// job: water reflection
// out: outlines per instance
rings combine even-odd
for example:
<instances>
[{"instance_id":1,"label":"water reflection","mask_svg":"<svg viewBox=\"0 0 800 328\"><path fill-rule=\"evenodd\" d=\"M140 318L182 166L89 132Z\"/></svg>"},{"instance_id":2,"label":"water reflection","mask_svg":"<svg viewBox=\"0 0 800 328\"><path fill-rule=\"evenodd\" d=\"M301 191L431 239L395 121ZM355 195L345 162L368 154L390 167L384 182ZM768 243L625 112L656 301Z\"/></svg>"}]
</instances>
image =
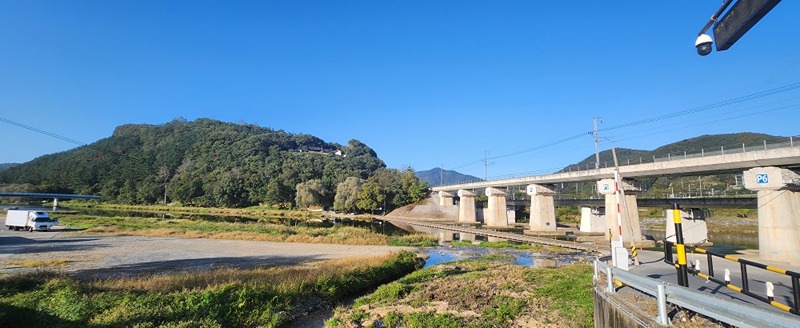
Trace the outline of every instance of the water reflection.
<instances>
[{"instance_id":1,"label":"water reflection","mask_svg":"<svg viewBox=\"0 0 800 328\"><path fill-rule=\"evenodd\" d=\"M551 254L535 253L510 249L491 249L479 247L459 246L461 247L446 248L440 247L426 249L427 257L424 267L461 260L474 259L480 259L501 262L535 268L553 268L572 263L588 260L587 254L581 252L577 252L572 254L561 254L555 255Z\"/></svg>"},{"instance_id":2,"label":"water reflection","mask_svg":"<svg viewBox=\"0 0 800 328\"><path fill-rule=\"evenodd\" d=\"M758 236L757 232L717 232L709 231L709 239L714 245L708 249L724 253L733 253L737 250L748 249L758 249ZM647 230L643 230L643 234L650 235L656 240L663 240L665 233L664 231L652 230Z\"/></svg>"}]
</instances>

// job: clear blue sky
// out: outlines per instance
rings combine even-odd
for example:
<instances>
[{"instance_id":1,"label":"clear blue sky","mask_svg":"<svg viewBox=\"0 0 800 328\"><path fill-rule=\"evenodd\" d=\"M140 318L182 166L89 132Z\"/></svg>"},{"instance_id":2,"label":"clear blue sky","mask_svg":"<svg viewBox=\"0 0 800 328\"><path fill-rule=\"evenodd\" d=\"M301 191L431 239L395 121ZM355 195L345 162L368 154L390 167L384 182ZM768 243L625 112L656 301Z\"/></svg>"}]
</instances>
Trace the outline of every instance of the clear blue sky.
<instances>
[{"instance_id":1,"label":"clear blue sky","mask_svg":"<svg viewBox=\"0 0 800 328\"><path fill-rule=\"evenodd\" d=\"M0 117L87 143L110 136L116 126L129 123L161 124L180 116L190 120L206 117L229 122L245 122L296 133L309 133L331 142L345 143L356 138L373 148L389 167L423 170L441 166L483 178L482 157L487 150L491 163L489 177L555 170L593 154L594 144L590 135L547 147L542 146L592 130L592 117L603 117L602 128L658 117L800 82L800 1L784 1L729 50L700 58L693 47L697 32L721 3L714 0L643 1L92 1L0 1ZM750 131L789 136L800 134L800 88L762 98L625 128L603 131L601 149L616 147L648 149L699 135ZM25 162L42 155L72 149L76 145L0 121L0 162Z\"/></svg>"}]
</instances>

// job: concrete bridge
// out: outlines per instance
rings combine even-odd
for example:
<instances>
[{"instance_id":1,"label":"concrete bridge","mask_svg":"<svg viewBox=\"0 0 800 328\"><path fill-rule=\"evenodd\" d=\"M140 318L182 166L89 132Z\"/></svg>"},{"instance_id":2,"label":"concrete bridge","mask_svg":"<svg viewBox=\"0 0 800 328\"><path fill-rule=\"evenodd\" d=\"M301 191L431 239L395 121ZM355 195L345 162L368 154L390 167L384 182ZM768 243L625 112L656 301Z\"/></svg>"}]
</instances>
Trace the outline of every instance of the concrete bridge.
<instances>
[{"instance_id":1,"label":"concrete bridge","mask_svg":"<svg viewBox=\"0 0 800 328\"><path fill-rule=\"evenodd\" d=\"M759 256L763 259L800 265L800 238L795 237L800 233L800 175L795 171L800 169L800 145L776 148L730 154L708 155L703 154L646 163L620 166L619 173L624 179L619 186L625 196L618 200L615 189L614 168L605 168L496 180L440 186L432 188L438 195L440 206L454 206L454 198L459 197L458 223L469 224L479 223L474 201L481 189L487 197L487 207L483 211L483 225L495 228L510 227L506 196L508 188L524 186L530 198L530 231L551 232L557 230L555 214L557 183L596 181L598 192L604 196L602 211L597 207L582 207L581 231L592 232L606 232L607 239L616 240L622 235L624 243L645 246L648 242L643 239L639 222L637 193L641 191L634 186L633 179L669 176L689 176L744 172L744 188L757 192L755 206L758 210L759 224ZM705 222L694 222L704 218L701 211L690 209L681 209L681 216L686 220L683 227L689 237L693 231L702 231L688 221L705 226ZM682 200L674 199L674 204L687 204ZM617 226L618 213L624 218ZM668 210L667 217L672 217L672 210ZM660 200L662 206L670 200Z\"/></svg>"},{"instance_id":2,"label":"concrete bridge","mask_svg":"<svg viewBox=\"0 0 800 328\"><path fill-rule=\"evenodd\" d=\"M98 200L102 199L102 196L94 195L71 194L51 193L39 193L17 192L0 192L0 197L13 197L30 198L34 198L53 199L53 210L57 209L59 200L62 199L94 199Z\"/></svg>"}]
</instances>

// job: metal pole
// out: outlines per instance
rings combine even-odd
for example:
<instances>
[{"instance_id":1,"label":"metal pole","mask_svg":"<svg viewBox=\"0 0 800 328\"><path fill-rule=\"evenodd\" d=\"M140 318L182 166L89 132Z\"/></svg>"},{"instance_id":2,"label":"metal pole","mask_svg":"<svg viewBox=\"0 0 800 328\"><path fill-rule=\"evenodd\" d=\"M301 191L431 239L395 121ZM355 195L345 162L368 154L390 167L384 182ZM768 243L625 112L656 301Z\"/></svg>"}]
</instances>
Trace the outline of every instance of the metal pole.
<instances>
[{"instance_id":1,"label":"metal pole","mask_svg":"<svg viewBox=\"0 0 800 328\"><path fill-rule=\"evenodd\" d=\"M607 267L606 269L607 285L607 290L609 293L613 293L614 292L613 283L612 269L611 267Z\"/></svg>"},{"instance_id":2,"label":"metal pole","mask_svg":"<svg viewBox=\"0 0 800 328\"><path fill-rule=\"evenodd\" d=\"M680 209L676 203L673 210L673 219L675 227L676 237L676 249L678 257L678 262L677 273L679 286L689 287L687 261L684 242L683 235Z\"/></svg>"},{"instance_id":3,"label":"metal pole","mask_svg":"<svg viewBox=\"0 0 800 328\"><path fill-rule=\"evenodd\" d=\"M595 144L595 160L596 158L595 165L595 169L599 169L599 144L600 138L599 140L598 123L598 119L597 117L593 117L593 121L594 127L593 133Z\"/></svg>"},{"instance_id":4,"label":"metal pole","mask_svg":"<svg viewBox=\"0 0 800 328\"><path fill-rule=\"evenodd\" d=\"M664 325L668 325L667 309L666 302L666 294L665 287L662 283L657 286L657 292L658 314L658 320L659 324Z\"/></svg>"},{"instance_id":5,"label":"metal pole","mask_svg":"<svg viewBox=\"0 0 800 328\"><path fill-rule=\"evenodd\" d=\"M698 34L698 36L705 33L711 26L714 22L716 22L719 15L729 6L732 1L733 0L724 0L723 3L719 9L714 13L710 19L706 24L700 31Z\"/></svg>"}]
</instances>

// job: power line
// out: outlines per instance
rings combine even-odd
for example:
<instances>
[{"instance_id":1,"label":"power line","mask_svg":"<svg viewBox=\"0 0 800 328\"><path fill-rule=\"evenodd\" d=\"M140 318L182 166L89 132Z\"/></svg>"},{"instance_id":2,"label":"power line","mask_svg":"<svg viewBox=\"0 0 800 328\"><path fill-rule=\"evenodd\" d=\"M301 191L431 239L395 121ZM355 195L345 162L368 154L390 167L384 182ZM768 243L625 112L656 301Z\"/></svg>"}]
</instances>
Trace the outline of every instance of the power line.
<instances>
[{"instance_id":1,"label":"power line","mask_svg":"<svg viewBox=\"0 0 800 328\"><path fill-rule=\"evenodd\" d=\"M0 117L0 121L20 127L29 130L42 134L58 139L75 144L82 146L88 145L86 143L73 139L63 136L47 131L8 119Z\"/></svg>"},{"instance_id":2,"label":"power line","mask_svg":"<svg viewBox=\"0 0 800 328\"><path fill-rule=\"evenodd\" d=\"M800 82L792 84L735 98L726 100L712 104L702 106L658 116L636 121L621 124L598 130L600 131L606 131L655 122L663 120L687 115L709 110L744 102L790 91L796 89L800 88Z\"/></svg>"},{"instance_id":3,"label":"power line","mask_svg":"<svg viewBox=\"0 0 800 328\"><path fill-rule=\"evenodd\" d=\"M119 155L120 153L97 147L93 146L81 141L67 137L51 132L28 125L18 122L2 117L0 117L0 121L19 127L38 133L45 135L64 141L75 144L79 146L84 146L88 148L92 149L109 154Z\"/></svg>"},{"instance_id":4,"label":"power line","mask_svg":"<svg viewBox=\"0 0 800 328\"><path fill-rule=\"evenodd\" d=\"M796 82L791 84L730 99L711 104L671 113L663 115L616 125L606 128L598 129L598 131L608 131L646 124L664 120L719 108L749 101L794 90L800 88L800 82ZM515 156L561 144L570 141L594 134L594 131L588 131L531 148L488 158L492 160L505 158ZM461 166L462 167L474 164L484 160L477 160Z\"/></svg>"}]
</instances>

